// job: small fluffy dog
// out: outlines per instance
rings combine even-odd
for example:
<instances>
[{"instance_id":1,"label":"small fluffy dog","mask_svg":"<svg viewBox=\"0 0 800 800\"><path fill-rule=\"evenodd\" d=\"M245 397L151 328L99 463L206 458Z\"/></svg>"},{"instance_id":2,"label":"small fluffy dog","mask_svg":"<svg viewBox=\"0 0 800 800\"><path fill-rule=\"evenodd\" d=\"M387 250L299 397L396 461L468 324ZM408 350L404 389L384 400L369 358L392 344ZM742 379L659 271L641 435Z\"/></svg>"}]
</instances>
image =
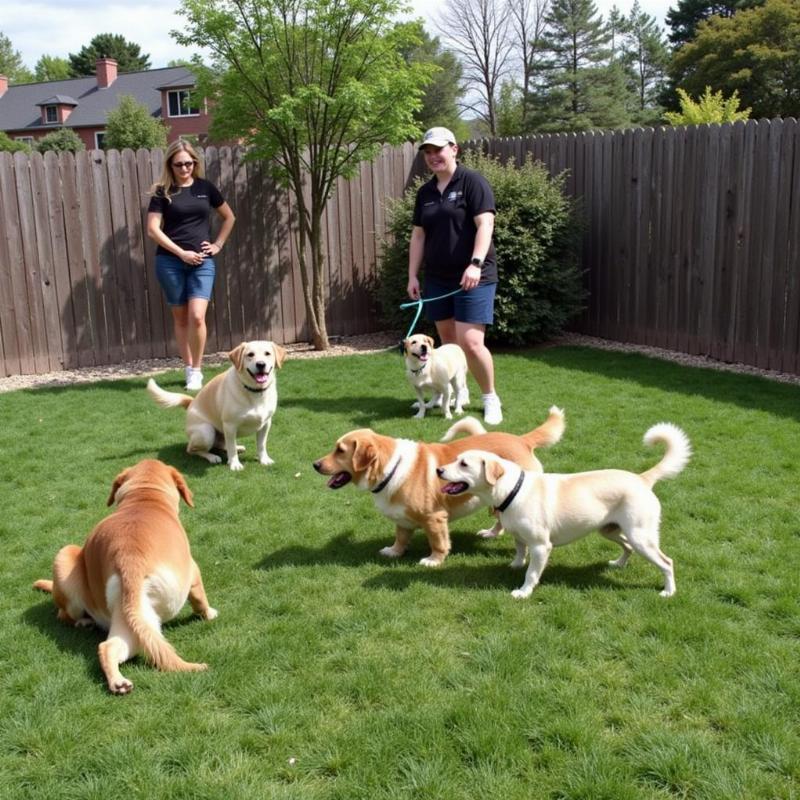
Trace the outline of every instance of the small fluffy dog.
<instances>
[{"instance_id":1,"label":"small fluffy dog","mask_svg":"<svg viewBox=\"0 0 800 800\"><path fill-rule=\"evenodd\" d=\"M403 345L405 359L406 375L418 398L416 418L424 418L426 409L440 402L446 419L451 419L452 415L450 411L451 399L455 402L455 414L462 414L464 405L469 405L469 396L467 384L467 363L465 354L458 344L445 344L436 349L434 341L429 335L417 334L404 340ZM424 389L432 389L433 395L426 404L424 397Z\"/></svg>"},{"instance_id":2,"label":"small fluffy dog","mask_svg":"<svg viewBox=\"0 0 800 800\"><path fill-rule=\"evenodd\" d=\"M69 625L84 627L95 624L108 631L108 638L98 646L99 659L111 693L126 694L132 691L134 684L120 673L119 665L142 651L158 669L169 671L198 671L207 669L206 664L185 662L161 634L161 623L176 616L188 598L194 611L208 621L219 613L209 606L199 568L191 556L188 538L178 516L180 497L193 508L192 495L181 472L157 460L144 460L118 474L113 484L107 505L117 504L117 509L96 526L83 546L67 545L58 552L53 563L53 580L37 580L33 587L51 593L58 609L58 618Z\"/></svg>"},{"instance_id":3,"label":"small fluffy dog","mask_svg":"<svg viewBox=\"0 0 800 800\"><path fill-rule=\"evenodd\" d=\"M596 530L622 547L623 554L610 565L624 567L632 551L636 551L662 571L666 582L661 596L668 597L675 593L673 562L659 548L660 503L652 488L657 481L677 476L685 467L691 455L691 446L684 432L668 422L652 426L645 434L644 443L651 446L659 442L666 445L666 453L658 464L639 475L622 470L610 469L571 474L535 474L491 453L471 449L437 470L438 477L446 482L440 490L448 496L458 496L469 491L499 512L501 524L515 536L516 554L511 567L524 567L527 548L530 560L523 586L511 593L516 598L528 598L538 583L553 547L568 544Z\"/></svg>"},{"instance_id":4,"label":"small fluffy dog","mask_svg":"<svg viewBox=\"0 0 800 800\"><path fill-rule=\"evenodd\" d=\"M422 527L427 537L432 552L419 562L425 566L439 566L450 551L449 521L471 514L481 506L480 498L467 494L442 494L436 468L453 460L466 450L477 448L490 451L532 471L541 471L541 465L532 451L537 447L548 447L558 442L563 434L564 420L562 412L553 406L546 422L526 434L518 435L500 432L478 433L444 443L427 443L385 436L368 429L353 430L338 439L332 452L313 463L313 467L319 473L330 477L328 488L338 489L352 481L361 489L371 492L378 510L395 523L395 542L379 551L387 558L400 558L405 552L415 529ZM480 424L467 418L456 423L448 433L483 430Z\"/></svg>"},{"instance_id":5,"label":"small fluffy dog","mask_svg":"<svg viewBox=\"0 0 800 800\"><path fill-rule=\"evenodd\" d=\"M228 354L233 366L223 373L214 377L195 397L185 394L165 391L151 378L147 385L147 391L161 407L186 407L187 452L201 457L213 464L221 463L221 457L210 452L212 448L224 446L230 469L236 472L244 468L237 454L245 448L237 445L237 436L256 433L257 455L260 464L267 466L274 463L267 453L267 438L277 405L276 369L281 367L286 357L286 349L270 341L254 341L242 343Z\"/></svg>"}]
</instances>

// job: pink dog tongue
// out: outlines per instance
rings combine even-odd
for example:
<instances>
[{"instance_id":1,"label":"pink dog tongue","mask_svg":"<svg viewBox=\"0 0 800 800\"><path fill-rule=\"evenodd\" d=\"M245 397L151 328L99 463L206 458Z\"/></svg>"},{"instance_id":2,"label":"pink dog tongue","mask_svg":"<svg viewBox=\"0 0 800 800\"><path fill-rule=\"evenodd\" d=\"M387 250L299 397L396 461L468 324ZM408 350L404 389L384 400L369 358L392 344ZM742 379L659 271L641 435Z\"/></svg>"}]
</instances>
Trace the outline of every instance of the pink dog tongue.
<instances>
[{"instance_id":1,"label":"pink dog tongue","mask_svg":"<svg viewBox=\"0 0 800 800\"><path fill-rule=\"evenodd\" d=\"M267 375L262 373L257 373L254 377L257 383L265 383L268 377Z\"/></svg>"}]
</instances>

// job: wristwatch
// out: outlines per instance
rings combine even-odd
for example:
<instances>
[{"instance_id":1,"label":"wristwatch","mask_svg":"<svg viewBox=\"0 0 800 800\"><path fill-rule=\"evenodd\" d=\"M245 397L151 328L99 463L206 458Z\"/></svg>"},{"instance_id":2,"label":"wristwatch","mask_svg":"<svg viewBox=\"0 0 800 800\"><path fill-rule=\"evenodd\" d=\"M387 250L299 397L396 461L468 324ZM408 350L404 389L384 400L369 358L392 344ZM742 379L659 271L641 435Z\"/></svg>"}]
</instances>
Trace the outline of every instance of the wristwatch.
<instances>
[{"instance_id":1,"label":"wristwatch","mask_svg":"<svg viewBox=\"0 0 800 800\"><path fill-rule=\"evenodd\" d=\"M476 257L472 257L470 261L470 265L475 266L479 268L482 268L484 261L483 259Z\"/></svg>"}]
</instances>

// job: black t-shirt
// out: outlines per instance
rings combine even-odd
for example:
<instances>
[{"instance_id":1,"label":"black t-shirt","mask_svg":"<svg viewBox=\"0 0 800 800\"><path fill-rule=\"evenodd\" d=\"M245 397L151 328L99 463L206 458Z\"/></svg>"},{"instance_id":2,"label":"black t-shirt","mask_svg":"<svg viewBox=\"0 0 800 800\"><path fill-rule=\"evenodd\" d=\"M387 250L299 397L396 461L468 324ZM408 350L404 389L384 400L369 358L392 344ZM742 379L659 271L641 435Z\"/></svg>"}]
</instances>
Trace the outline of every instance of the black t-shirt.
<instances>
[{"instance_id":1,"label":"black t-shirt","mask_svg":"<svg viewBox=\"0 0 800 800\"><path fill-rule=\"evenodd\" d=\"M198 252L203 241L211 241L209 217L211 208L217 208L225 202L219 190L210 182L202 178L195 178L191 186L183 187L171 195L169 201L160 188L150 200L148 211L163 214L163 231L173 242L183 249ZM158 245L157 254L171 254L166 250Z\"/></svg>"},{"instance_id":2,"label":"black t-shirt","mask_svg":"<svg viewBox=\"0 0 800 800\"><path fill-rule=\"evenodd\" d=\"M485 212L496 213L494 196L490 185L481 174L458 164L455 172L443 193L438 192L436 175L420 187L417 194L413 217L413 225L422 227L425 231L424 254L425 275L457 285L472 257L476 233L474 217ZM481 284L496 283L498 279L494 245L492 241L481 272Z\"/></svg>"}]
</instances>

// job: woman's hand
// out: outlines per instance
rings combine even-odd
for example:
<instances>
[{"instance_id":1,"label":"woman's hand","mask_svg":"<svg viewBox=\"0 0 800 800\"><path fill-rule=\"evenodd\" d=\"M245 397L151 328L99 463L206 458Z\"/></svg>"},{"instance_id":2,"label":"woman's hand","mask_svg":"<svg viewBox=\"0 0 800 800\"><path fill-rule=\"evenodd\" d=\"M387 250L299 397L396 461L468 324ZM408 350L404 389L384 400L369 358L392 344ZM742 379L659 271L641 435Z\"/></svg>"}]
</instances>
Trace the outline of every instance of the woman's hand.
<instances>
[{"instance_id":1,"label":"woman's hand","mask_svg":"<svg viewBox=\"0 0 800 800\"><path fill-rule=\"evenodd\" d=\"M195 251L181 250L179 257L185 264L192 266L199 266L203 261L204 255Z\"/></svg>"},{"instance_id":2,"label":"woman's hand","mask_svg":"<svg viewBox=\"0 0 800 800\"><path fill-rule=\"evenodd\" d=\"M481 268L470 264L465 270L462 276L460 283L461 288L465 291L468 291L478 286L481 276Z\"/></svg>"},{"instance_id":3,"label":"woman's hand","mask_svg":"<svg viewBox=\"0 0 800 800\"><path fill-rule=\"evenodd\" d=\"M413 300L420 300L420 288L418 279L415 277L409 279L407 286L407 293L409 297Z\"/></svg>"},{"instance_id":4,"label":"woman's hand","mask_svg":"<svg viewBox=\"0 0 800 800\"><path fill-rule=\"evenodd\" d=\"M205 256L210 257L216 256L222 248L215 243L204 241L201 244L201 251Z\"/></svg>"}]
</instances>

